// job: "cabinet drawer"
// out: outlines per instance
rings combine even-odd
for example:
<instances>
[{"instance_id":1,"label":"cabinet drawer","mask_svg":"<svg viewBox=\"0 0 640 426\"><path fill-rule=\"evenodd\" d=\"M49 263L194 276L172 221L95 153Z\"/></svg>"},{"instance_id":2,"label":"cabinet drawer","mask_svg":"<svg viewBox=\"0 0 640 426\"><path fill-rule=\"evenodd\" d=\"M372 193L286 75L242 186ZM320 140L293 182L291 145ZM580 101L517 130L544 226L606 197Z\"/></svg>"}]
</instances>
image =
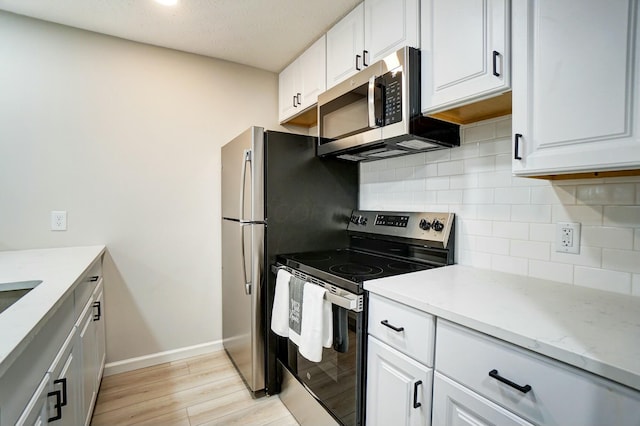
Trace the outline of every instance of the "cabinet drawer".
<instances>
[{"instance_id":1,"label":"cabinet drawer","mask_svg":"<svg viewBox=\"0 0 640 426\"><path fill-rule=\"evenodd\" d=\"M75 310L76 318L80 315L84 306L95 290L99 279L102 277L102 259L100 256L90 267L87 272L83 275L74 291L75 305Z\"/></svg>"},{"instance_id":2,"label":"cabinet drawer","mask_svg":"<svg viewBox=\"0 0 640 426\"><path fill-rule=\"evenodd\" d=\"M637 425L640 417L640 393L605 379L485 335L442 320L438 320L435 363L437 371L455 380L501 406L536 424L551 425L577 424L584 426L594 426L606 424L627 425ZM511 381L511 385L499 379ZM489 376L492 371L497 377ZM523 387L517 390L515 386Z\"/></svg>"},{"instance_id":3,"label":"cabinet drawer","mask_svg":"<svg viewBox=\"0 0 640 426\"><path fill-rule=\"evenodd\" d=\"M410 307L376 295L371 293L369 300L369 312L368 333L394 348L430 367L433 366L433 354L435 323L435 317Z\"/></svg>"}]
</instances>

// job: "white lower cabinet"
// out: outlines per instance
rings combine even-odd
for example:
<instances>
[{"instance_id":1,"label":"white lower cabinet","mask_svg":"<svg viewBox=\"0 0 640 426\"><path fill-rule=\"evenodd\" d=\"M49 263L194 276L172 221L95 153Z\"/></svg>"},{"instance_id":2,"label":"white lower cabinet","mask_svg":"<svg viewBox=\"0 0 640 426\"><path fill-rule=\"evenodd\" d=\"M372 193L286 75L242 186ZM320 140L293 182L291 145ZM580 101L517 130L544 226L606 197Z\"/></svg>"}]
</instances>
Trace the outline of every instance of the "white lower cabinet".
<instances>
[{"instance_id":1,"label":"white lower cabinet","mask_svg":"<svg viewBox=\"0 0 640 426\"><path fill-rule=\"evenodd\" d=\"M367 404L366 421L367 425L430 425L431 388L433 370L423 365L381 342L374 337L368 336L367 393Z\"/></svg>"},{"instance_id":2,"label":"white lower cabinet","mask_svg":"<svg viewBox=\"0 0 640 426\"><path fill-rule=\"evenodd\" d=\"M443 426L484 426L501 425L506 426L527 425L531 424L452 380L436 372L434 378L433 403L433 424Z\"/></svg>"}]
</instances>

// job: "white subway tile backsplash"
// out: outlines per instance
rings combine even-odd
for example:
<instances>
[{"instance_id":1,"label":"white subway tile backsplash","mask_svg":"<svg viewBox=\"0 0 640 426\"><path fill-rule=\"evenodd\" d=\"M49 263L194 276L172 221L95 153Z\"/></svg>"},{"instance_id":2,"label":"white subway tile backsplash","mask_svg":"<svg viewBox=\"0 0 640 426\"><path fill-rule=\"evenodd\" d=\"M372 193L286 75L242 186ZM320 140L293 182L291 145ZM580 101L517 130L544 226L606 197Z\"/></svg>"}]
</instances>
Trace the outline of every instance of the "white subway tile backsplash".
<instances>
[{"instance_id":1,"label":"white subway tile backsplash","mask_svg":"<svg viewBox=\"0 0 640 426\"><path fill-rule=\"evenodd\" d=\"M512 173L510 169L507 171L499 171L479 173L477 174L478 178L478 187L487 188L511 187L511 177Z\"/></svg>"},{"instance_id":2,"label":"white subway tile backsplash","mask_svg":"<svg viewBox=\"0 0 640 426\"><path fill-rule=\"evenodd\" d=\"M522 275L527 275L528 271L528 259L507 256L497 255L493 254L495 255L491 255L491 269L498 271Z\"/></svg>"},{"instance_id":3,"label":"white subway tile backsplash","mask_svg":"<svg viewBox=\"0 0 640 426\"><path fill-rule=\"evenodd\" d=\"M591 205L595 204L600 205L629 205L634 203L635 197L635 184L600 184L598 185L581 185L577 186L576 203L581 204Z\"/></svg>"},{"instance_id":4,"label":"white subway tile backsplash","mask_svg":"<svg viewBox=\"0 0 640 426\"><path fill-rule=\"evenodd\" d=\"M463 160L464 162L464 173L472 173L494 171L495 169L496 158L493 156L487 156L485 157L481 157L471 158Z\"/></svg>"},{"instance_id":5,"label":"white subway tile backsplash","mask_svg":"<svg viewBox=\"0 0 640 426\"><path fill-rule=\"evenodd\" d=\"M559 263L564 263L591 267L600 268L602 264L602 249L597 247L590 247L580 246L580 254L563 253L555 251L555 243L552 242L551 261Z\"/></svg>"},{"instance_id":6,"label":"white subway tile backsplash","mask_svg":"<svg viewBox=\"0 0 640 426\"><path fill-rule=\"evenodd\" d=\"M481 204L477 206L477 219L489 220L506 221L510 219L511 215L511 205L482 204Z\"/></svg>"},{"instance_id":7,"label":"white subway tile backsplash","mask_svg":"<svg viewBox=\"0 0 640 426\"><path fill-rule=\"evenodd\" d=\"M530 188L517 187L515 188L496 188L494 194L495 204L530 204Z\"/></svg>"},{"instance_id":8,"label":"white subway tile backsplash","mask_svg":"<svg viewBox=\"0 0 640 426\"><path fill-rule=\"evenodd\" d=\"M590 206L564 205L553 205L552 219L554 223L561 222L580 222L583 226L590 225L595 225L597 226L602 225L603 207L598 205Z\"/></svg>"},{"instance_id":9,"label":"white subway tile backsplash","mask_svg":"<svg viewBox=\"0 0 640 426\"><path fill-rule=\"evenodd\" d=\"M542 260L550 260L550 243L546 242L515 240L511 240L510 245L510 256L515 257Z\"/></svg>"},{"instance_id":10,"label":"white subway tile backsplash","mask_svg":"<svg viewBox=\"0 0 640 426\"><path fill-rule=\"evenodd\" d=\"M602 267L606 269L636 273L640 273L640 251L639 251L608 249L603 249L603 254Z\"/></svg>"},{"instance_id":11,"label":"white subway tile backsplash","mask_svg":"<svg viewBox=\"0 0 640 426\"><path fill-rule=\"evenodd\" d=\"M539 224L531 223L530 228L529 239L533 241L541 241L554 242L556 237L556 224Z\"/></svg>"},{"instance_id":12,"label":"white subway tile backsplash","mask_svg":"<svg viewBox=\"0 0 640 426\"><path fill-rule=\"evenodd\" d=\"M430 177L426 179L426 189L429 190L442 190L449 189L449 178L447 177Z\"/></svg>"},{"instance_id":13,"label":"white subway tile backsplash","mask_svg":"<svg viewBox=\"0 0 640 426\"><path fill-rule=\"evenodd\" d=\"M437 204L458 204L462 203L463 197L463 190L447 190L443 191L437 191Z\"/></svg>"},{"instance_id":14,"label":"white subway tile backsplash","mask_svg":"<svg viewBox=\"0 0 640 426\"><path fill-rule=\"evenodd\" d=\"M531 204L575 204L575 194L576 188L573 186L543 186L531 188Z\"/></svg>"},{"instance_id":15,"label":"white subway tile backsplash","mask_svg":"<svg viewBox=\"0 0 640 426\"><path fill-rule=\"evenodd\" d=\"M462 127L462 139L463 143L477 142L480 141L492 140L496 138L496 126L495 122L487 122L474 125Z\"/></svg>"},{"instance_id":16,"label":"white subway tile backsplash","mask_svg":"<svg viewBox=\"0 0 640 426\"><path fill-rule=\"evenodd\" d=\"M521 223L506 221L492 221L492 236L496 237L507 238L513 240L527 240L529 237L529 223Z\"/></svg>"},{"instance_id":17,"label":"white subway tile backsplash","mask_svg":"<svg viewBox=\"0 0 640 426\"><path fill-rule=\"evenodd\" d=\"M421 177L419 178L433 177L437 176L437 164L426 164L424 165L420 165L415 167L414 170L414 175L416 178Z\"/></svg>"},{"instance_id":18,"label":"white subway tile backsplash","mask_svg":"<svg viewBox=\"0 0 640 426\"><path fill-rule=\"evenodd\" d=\"M517 222L547 223L551 222L551 206L547 205L511 205L511 220Z\"/></svg>"},{"instance_id":19,"label":"white subway tile backsplash","mask_svg":"<svg viewBox=\"0 0 640 426\"><path fill-rule=\"evenodd\" d=\"M626 294L631 294L631 282L632 274L623 272L612 271L595 268L576 266L574 270L574 283L580 286Z\"/></svg>"},{"instance_id":20,"label":"white subway tile backsplash","mask_svg":"<svg viewBox=\"0 0 640 426\"><path fill-rule=\"evenodd\" d=\"M450 154L451 150L449 149L440 149L442 150L438 150L426 152L425 156L425 160L427 163L445 161L449 161L450 159Z\"/></svg>"},{"instance_id":21,"label":"white subway tile backsplash","mask_svg":"<svg viewBox=\"0 0 640 426\"><path fill-rule=\"evenodd\" d=\"M509 255L509 240L507 239L491 237L477 237L476 241L477 249L492 254Z\"/></svg>"},{"instance_id":22,"label":"white subway tile backsplash","mask_svg":"<svg viewBox=\"0 0 640 426\"><path fill-rule=\"evenodd\" d=\"M485 188L487 189L465 189L463 192L463 202L466 204L493 204L494 200L494 189Z\"/></svg>"},{"instance_id":23,"label":"white subway tile backsplash","mask_svg":"<svg viewBox=\"0 0 640 426\"><path fill-rule=\"evenodd\" d=\"M457 161L451 161L438 163L437 170L438 176L442 176L459 175L463 173L463 161L459 160Z\"/></svg>"},{"instance_id":24,"label":"white subway tile backsplash","mask_svg":"<svg viewBox=\"0 0 640 426\"><path fill-rule=\"evenodd\" d=\"M603 224L606 226L619 226L640 227L640 205L633 206L604 206L604 213Z\"/></svg>"},{"instance_id":25,"label":"white subway tile backsplash","mask_svg":"<svg viewBox=\"0 0 640 426\"><path fill-rule=\"evenodd\" d=\"M456 214L456 263L542 278L632 295L640 296L640 176L631 177L549 181L543 179L514 177L511 170L512 156L511 117L504 117L462 127L462 143L460 147L410 155L360 164L360 186L359 209L409 211L450 211ZM576 255L555 252L556 226L558 221L580 222L582 226L581 253Z\"/></svg>"},{"instance_id":26,"label":"white subway tile backsplash","mask_svg":"<svg viewBox=\"0 0 640 426\"><path fill-rule=\"evenodd\" d=\"M581 230L582 244L589 246L592 246L604 248L625 249L629 250L633 249L634 234L633 229L629 228L610 227L590 226L584 226Z\"/></svg>"},{"instance_id":27,"label":"white subway tile backsplash","mask_svg":"<svg viewBox=\"0 0 640 426\"><path fill-rule=\"evenodd\" d=\"M573 266L566 264L543 261L535 260L529 260L529 276L549 280L557 281L565 283L573 283Z\"/></svg>"},{"instance_id":28,"label":"white subway tile backsplash","mask_svg":"<svg viewBox=\"0 0 640 426\"><path fill-rule=\"evenodd\" d=\"M462 174L460 175L450 176L450 189L457 189L474 188L478 187L478 174Z\"/></svg>"},{"instance_id":29,"label":"white subway tile backsplash","mask_svg":"<svg viewBox=\"0 0 640 426\"><path fill-rule=\"evenodd\" d=\"M479 148L480 143L476 142L464 144L459 147L453 148L451 150L451 160L457 160L461 159L477 157L478 156ZM493 143L489 142L487 143Z\"/></svg>"}]
</instances>

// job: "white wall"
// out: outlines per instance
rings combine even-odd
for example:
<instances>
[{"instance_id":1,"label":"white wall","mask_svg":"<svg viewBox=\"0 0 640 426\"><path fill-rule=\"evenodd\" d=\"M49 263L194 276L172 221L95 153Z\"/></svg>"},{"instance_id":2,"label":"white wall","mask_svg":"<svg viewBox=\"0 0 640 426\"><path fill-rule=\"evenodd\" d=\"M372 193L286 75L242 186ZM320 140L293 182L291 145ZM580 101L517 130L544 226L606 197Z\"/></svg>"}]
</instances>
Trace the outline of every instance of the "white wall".
<instances>
[{"instance_id":1,"label":"white wall","mask_svg":"<svg viewBox=\"0 0 640 426\"><path fill-rule=\"evenodd\" d=\"M107 363L221 340L220 291L220 200L219 176L220 146L251 125L277 128L277 74L222 61L136 43L0 12L0 235L0 250L78 245L107 244L106 271ZM68 210L68 232L49 232L50 210Z\"/></svg>"},{"instance_id":2,"label":"white wall","mask_svg":"<svg viewBox=\"0 0 640 426\"><path fill-rule=\"evenodd\" d=\"M360 209L372 209L422 211L449 211L457 214L456 263L548 279L632 295L640 296L640 177L554 181L513 177L511 173L511 118L505 117L463 127L463 143L457 148L366 163L361 165ZM555 224L559 221L579 222L583 225L580 255L555 253Z\"/></svg>"}]
</instances>

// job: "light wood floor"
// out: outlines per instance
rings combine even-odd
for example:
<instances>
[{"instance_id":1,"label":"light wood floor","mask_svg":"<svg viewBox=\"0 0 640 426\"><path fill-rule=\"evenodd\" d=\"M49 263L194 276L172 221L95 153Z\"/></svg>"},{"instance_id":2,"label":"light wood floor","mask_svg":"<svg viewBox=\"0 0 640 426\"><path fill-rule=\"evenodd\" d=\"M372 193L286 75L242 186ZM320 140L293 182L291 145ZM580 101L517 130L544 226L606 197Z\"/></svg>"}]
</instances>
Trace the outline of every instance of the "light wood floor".
<instances>
[{"instance_id":1,"label":"light wood floor","mask_svg":"<svg viewBox=\"0 0 640 426\"><path fill-rule=\"evenodd\" d=\"M168 425L175 426L216 425L265 425L282 426L299 425L277 396L252 399L242 380L224 351L159 365L103 378L91 424L95 426L106 425Z\"/></svg>"}]
</instances>

